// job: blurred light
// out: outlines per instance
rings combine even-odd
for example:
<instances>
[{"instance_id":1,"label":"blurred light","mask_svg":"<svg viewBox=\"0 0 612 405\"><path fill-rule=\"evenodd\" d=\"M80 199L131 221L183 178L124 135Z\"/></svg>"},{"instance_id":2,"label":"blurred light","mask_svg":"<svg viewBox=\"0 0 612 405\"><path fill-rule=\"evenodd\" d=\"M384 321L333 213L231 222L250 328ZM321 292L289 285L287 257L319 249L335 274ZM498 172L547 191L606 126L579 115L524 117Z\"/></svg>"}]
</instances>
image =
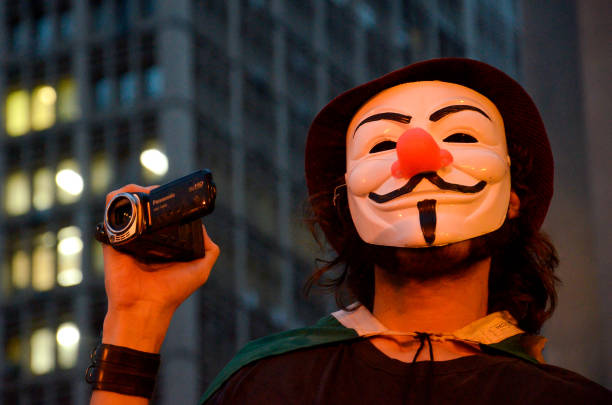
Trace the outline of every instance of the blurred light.
<instances>
[{"instance_id":1,"label":"blurred light","mask_svg":"<svg viewBox=\"0 0 612 405\"><path fill-rule=\"evenodd\" d=\"M5 206L6 212L10 215L22 215L29 211L30 207L30 190L29 177L22 171L18 171L9 175L6 181L5 190Z\"/></svg>"},{"instance_id":2,"label":"blurred light","mask_svg":"<svg viewBox=\"0 0 612 405\"><path fill-rule=\"evenodd\" d=\"M57 184L61 189L74 196L78 195L82 192L83 188L83 180L79 173L71 169L63 169L58 172L55 179Z\"/></svg>"},{"instance_id":3,"label":"blurred light","mask_svg":"<svg viewBox=\"0 0 612 405\"><path fill-rule=\"evenodd\" d=\"M56 117L55 112L55 104L57 99L57 95L55 89L48 85L42 85L35 88L32 94L32 115L31 117L32 129L37 130L42 130L51 127L55 122Z\"/></svg>"},{"instance_id":4,"label":"blurred light","mask_svg":"<svg viewBox=\"0 0 612 405\"><path fill-rule=\"evenodd\" d=\"M153 149L148 149L142 152L140 156L140 161L143 166L150 171L158 176L162 176L166 174L168 170L168 160L165 154L160 151L156 149L152 148Z\"/></svg>"},{"instance_id":5,"label":"blurred light","mask_svg":"<svg viewBox=\"0 0 612 405\"><path fill-rule=\"evenodd\" d=\"M6 131L11 136L19 136L27 133L30 129L30 106L29 95L26 90L16 90L9 93L6 99L6 107L5 111L6 115Z\"/></svg>"},{"instance_id":6,"label":"blurred light","mask_svg":"<svg viewBox=\"0 0 612 405\"><path fill-rule=\"evenodd\" d=\"M82 251L83 245L80 236L71 236L61 240L58 244L58 252L63 255L73 255L78 253Z\"/></svg>"},{"instance_id":7,"label":"blurred light","mask_svg":"<svg viewBox=\"0 0 612 405\"><path fill-rule=\"evenodd\" d=\"M30 339L30 367L33 374L44 374L53 370L55 361L55 345L53 333L49 328L42 328L33 332Z\"/></svg>"},{"instance_id":8,"label":"blurred light","mask_svg":"<svg viewBox=\"0 0 612 405\"><path fill-rule=\"evenodd\" d=\"M80 333L78 327L73 322L67 322L60 325L57 331L56 338L58 345L58 364L63 368L71 368L76 365L78 352L78 345L80 338Z\"/></svg>"},{"instance_id":9,"label":"blurred light","mask_svg":"<svg viewBox=\"0 0 612 405\"><path fill-rule=\"evenodd\" d=\"M70 226L62 229L58 233L58 268L57 281L60 286L65 287L73 286L82 282L83 277L81 269L81 254L83 247L83 243L81 237L81 233L78 227L74 226Z\"/></svg>"},{"instance_id":10,"label":"blurred light","mask_svg":"<svg viewBox=\"0 0 612 405\"><path fill-rule=\"evenodd\" d=\"M46 291L52 289L55 283L55 256L54 251L55 237L52 232L46 232L37 236L34 241L34 247L32 257L32 286L35 291Z\"/></svg>"},{"instance_id":11,"label":"blurred light","mask_svg":"<svg viewBox=\"0 0 612 405\"><path fill-rule=\"evenodd\" d=\"M30 277L30 263L28 254L22 250L18 250L13 253L11 261L11 274L12 284L15 288L19 289L23 289L29 287Z\"/></svg>"},{"instance_id":12,"label":"blurred light","mask_svg":"<svg viewBox=\"0 0 612 405\"><path fill-rule=\"evenodd\" d=\"M35 171L33 178L33 195L32 202L35 209L40 210L45 210L51 207L53 203L53 176L51 170L48 168L43 167Z\"/></svg>"},{"instance_id":13,"label":"blurred light","mask_svg":"<svg viewBox=\"0 0 612 405\"><path fill-rule=\"evenodd\" d=\"M80 284L83 278L82 271L76 268L70 268L68 269L63 269L59 272L57 277L58 285L64 287L68 287Z\"/></svg>"}]
</instances>

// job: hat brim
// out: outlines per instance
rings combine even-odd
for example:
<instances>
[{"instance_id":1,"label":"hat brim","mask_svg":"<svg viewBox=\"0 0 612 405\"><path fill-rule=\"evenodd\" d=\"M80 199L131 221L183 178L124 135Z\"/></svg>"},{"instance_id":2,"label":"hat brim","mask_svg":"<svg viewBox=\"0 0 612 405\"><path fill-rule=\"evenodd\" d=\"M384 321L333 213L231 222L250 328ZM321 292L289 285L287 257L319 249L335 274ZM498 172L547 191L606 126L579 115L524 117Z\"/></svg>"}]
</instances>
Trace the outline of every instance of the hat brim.
<instances>
[{"instance_id":1,"label":"hat brim","mask_svg":"<svg viewBox=\"0 0 612 405\"><path fill-rule=\"evenodd\" d=\"M317 114L310 127L306 144L305 159L306 182L311 200L326 199L331 203L335 188L343 183L346 170L346 130L356 111L369 99L383 90L403 83L435 80L459 84L470 88L484 95L494 103L503 117L508 147L516 143L529 152L529 172L526 177L526 192L530 202L520 215L533 230L539 230L544 220L553 194L553 158L545 128L537 108L520 84L503 72L485 63L465 58L441 58L416 63L344 92L329 103ZM341 224L333 209L317 210L320 204L313 204L315 215L321 219L320 224L330 243L337 251L340 247L335 235Z\"/></svg>"}]
</instances>

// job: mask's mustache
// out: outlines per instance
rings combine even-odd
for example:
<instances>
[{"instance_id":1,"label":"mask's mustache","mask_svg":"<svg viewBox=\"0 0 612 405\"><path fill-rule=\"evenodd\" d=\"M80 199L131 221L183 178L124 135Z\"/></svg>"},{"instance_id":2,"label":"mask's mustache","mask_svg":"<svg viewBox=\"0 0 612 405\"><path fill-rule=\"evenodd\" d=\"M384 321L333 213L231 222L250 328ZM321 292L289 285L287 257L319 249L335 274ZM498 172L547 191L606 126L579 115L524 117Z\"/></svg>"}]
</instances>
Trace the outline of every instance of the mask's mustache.
<instances>
[{"instance_id":1,"label":"mask's mustache","mask_svg":"<svg viewBox=\"0 0 612 405\"><path fill-rule=\"evenodd\" d=\"M483 180L472 186L461 185L447 182L440 177L436 172L423 172L414 176L402 187L386 194L381 195L371 192L369 193L368 197L378 203L384 203L411 192L421 181L425 178L442 190L449 190L464 193L475 193L480 191L488 184Z\"/></svg>"}]
</instances>

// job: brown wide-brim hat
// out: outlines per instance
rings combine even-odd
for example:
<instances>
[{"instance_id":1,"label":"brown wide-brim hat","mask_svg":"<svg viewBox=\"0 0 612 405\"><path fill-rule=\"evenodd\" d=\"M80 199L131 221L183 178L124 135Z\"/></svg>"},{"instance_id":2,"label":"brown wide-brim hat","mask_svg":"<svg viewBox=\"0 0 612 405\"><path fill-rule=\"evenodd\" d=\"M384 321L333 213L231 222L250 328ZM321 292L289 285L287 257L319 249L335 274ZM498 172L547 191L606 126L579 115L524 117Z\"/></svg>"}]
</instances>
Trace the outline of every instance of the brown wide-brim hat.
<instances>
[{"instance_id":1,"label":"brown wide-brim hat","mask_svg":"<svg viewBox=\"0 0 612 405\"><path fill-rule=\"evenodd\" d=\"M519 145L521 149L527 151L527 156L510 156L512 162L520 158L527 171L524 190L515 190L521 199L520 220L534 231L540 228L545 218L553 192L553 157L545 128L535 104L519 83L498 69L479 61L462 58L441 58L415 63L342 93L323 108L314 119L309 129L305 154L305 164L306 180L310 199L314 212L328 240L337 251L342 247L336 231L343 226L333 206L334 190L345 182L344 177L346 170L346 132L354 115L362 105L375 95L386 89L403 83L436 80L463 85L481 93L493 102L501 113L504 122L508 147L512 152L512 145Z\"/></svg>"}]
</instances>

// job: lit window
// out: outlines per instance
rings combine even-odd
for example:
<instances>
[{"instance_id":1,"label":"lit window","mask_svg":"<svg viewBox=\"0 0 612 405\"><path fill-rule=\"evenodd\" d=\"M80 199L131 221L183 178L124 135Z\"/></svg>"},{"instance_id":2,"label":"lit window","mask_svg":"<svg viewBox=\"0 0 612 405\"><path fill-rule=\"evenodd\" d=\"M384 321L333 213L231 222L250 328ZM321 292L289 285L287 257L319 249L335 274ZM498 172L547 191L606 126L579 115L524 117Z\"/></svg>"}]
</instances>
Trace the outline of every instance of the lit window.
<instances>
[{"instance_id":1,"label":"lit window","mask_svg":"<svg viewBox=\"0 0 612 405\"><path fill-rule=\"evenodd\" d=\"M29 287L30 277L30 262L28 254L23 250L18 250L13 253L11 261L11 277L13 286L17 289L23 289Z\"/></svg>"},{"instance_id":2,"label":"lit window","mask_svg":"<svg viewBox=\"0 0 612 405\"><path fill-rule=\"evenodd\" d=\"M34 245L32 257L33 264L32 279L32 286L35 291L46 291L52 289L55 284L55 260L54 247L55 239L52 232L46 232L36 237L34 241Z\"/></svg>"},{"instance_id":3,"label":"lit window","mask_svg":"<svg viewBox=\"0 0 612 405\"><path fill-rule=\"evenodd\" d=\"M60 286L66 287L76 285L82 281L81 260L83 245L79 228L75 226L71 226L61 229L58 233L58 243L57 247L58 257L58 268L57 281Z\"/></svg>"},{"instance_id":4,"label":"lit window","mask_svg":"<svg viewBox=\"0 0 612 405\"><path fill-rule=\"evenodd\" d=\"M99 109L105 109L109 107L111 98L111 91L110 80L107 78L102 78L96 82L94 86L95 99L96 107Z\"/></svg>"},{"instance_id":5,"label":"lit window","mask_svg":"<svg viewBox=\"0 0 612 405\"><path fill-rule=\"evenodd\" d=\"M10 365L16 366L20 364L21 356L21 341L18 336L12 336L7 339L5 350L5 358Z\"/></svg>"},{"instance_id":6,"label":"lit window","mask_svg":"<svg viewBox=\"0 0 612 405\"><path fill-rule=\"evenodd\" d=\"M150 147L142 152L140 156L140 161L142 166L147 169L144 175L151 177L151 174L155 176L160 177L166 174L168 170L168 160L165 154L158 149L154 147Z\"/></svg>"},{"instance_id":7,"label":"lit window","mask_svg":"<svg viewBox=\"0 0 612 405\"><path fill-rule=\"evenodd\" d=\"M40 85L35 88L32 94L32 101L31 122L33 130L43 130L52 126L55 122L56 117L55 110L55 106L57 99L57 94L54 88L48 85Z\"/></svg>"},{"instance_id":8,"label":"lit window","mask_svg":"<svg viewBox=\"0 0 612 405\"><path fill-rule=\"evenodd\" d=\"M91 188L94 193L102 193L108 190L112 176L111 169L107 159L103 154L99 154L92 159L91 167L90 171L91 177Z\"/></svg>"},{"instance_id":9,"label":"lit window","mask_svg":"<svg viewBox=\"0 0 612 405\"><path fill-rule=\"evenodd\" d=\"M97 274L104 275L104 268L103 249L102 244L96 240L93 240L91 244L92 254L92 263L94 270Z\"/></svg>"},{"instance_id":10,"label":"lit window","mask_svg":"<svg viewBox=\"0 0 612 405\"><path fill-rule=\"evenodd\" d=\"M76 365L78 353L78 346L80 338L80 333L78 328L73 322L67 322L60 325L56 334L56 338L58 345L58 363L61 368L71 368Z\"/></svg>"},{"instance_id":11,"label":"lit window","mask_svg":"<svg viewBox=\"0 0 612 405\"><path fill-rule=\"evenodd\" d=\"M79 117L78 95L75 81L71 78L66 78L59 81L58 86L58 112L59 120L64 121L71 121Z\"/></svg>"},{"instance_id":12,"label":"lit window","mask_svg":"<svg viewBox=\"0 0 612 405\"><path fill-rule=\"evenodd\" d=\"M50 17L44 16L35 21L35 48L37 52L41 53L49 49L53 40L52 35L52 26Z\"/></svg>"},{"instance_id":13,"label":"lit window","mask_svg":"<svg viewBox=\"0 0 612 405\"><path fill-rule=\"evenodd\" d=\"M5 111L6 115L6 130L9 135L14 136L19 136L27 133L30 129L30 104L28 91L23 90L16 90L9 93L6 100L6 107Z\"/></svg>"},{"instance_id":14,"label":"lit window","mask_svg":"<svg viewBox=\"0 0 612 405\"><path fill-rule=\"evenodd\" d=\"M62 161L59 165L55 178L58 189L57 197L60 202L64 204L72 203L78 200L83 190L84 185L83 180L79 172L78 164L72 159Z\"/></svg>"},{"instance_id":15,"label":"lit window","mask_svg":"<svg viewBox=\"0 0 612 405\"><path fill-rule=\"evenodd\" d=\"M33 332L30 339L30 367L33 374L46 374L54 369L55 361L55 338L53 332L48 328L42 328Z\"/></svg>"},{"instance_id":16,"label":"lit window","mask_svg":"<svg viewBox=\"0 0 612 405\"><path fill-rule=\"evenodd\" d=\"M127 72L122 75L119 79L119 102L123 105L127 105L132 104L135 98L136 94L136 79L135 74L131 72Z\"/></svg>"},{"instance_id":17,"label":"lit window","mask_svg":"<svg viewBox=\"0 0 612 405\"><path fill-rule=\"evenodd\" d=\"M22 171L18 171L9 175L6 182L5 193L5 206L6 212L10 215L21 215L29 211L30 207L30 189L29 178L26 173Z\"/></svg>"},{"instance_id":18,"label":"lit window","mask_svg":"<svg viewBox=\"0 0 612 405\"><path fill-rule=\"evenodd\" d=\"M50 169L44 167L36 170L33 176L33 193L32 204L36 210L45 210L50 208L53 203L53 175Z\"/></svg>"},{"instance_id":19,"label":"lit window","mask_svg":"<svg viewBox=\"0 0 612 405\"><path fill-rule=\"evenodd\" d=\"M160 68L157 66L152 66L145 69L144 74L144 91L146 96L151 97L156 97L162 94L163 88L163 77Z\"/></svg>"}]
</instances>

